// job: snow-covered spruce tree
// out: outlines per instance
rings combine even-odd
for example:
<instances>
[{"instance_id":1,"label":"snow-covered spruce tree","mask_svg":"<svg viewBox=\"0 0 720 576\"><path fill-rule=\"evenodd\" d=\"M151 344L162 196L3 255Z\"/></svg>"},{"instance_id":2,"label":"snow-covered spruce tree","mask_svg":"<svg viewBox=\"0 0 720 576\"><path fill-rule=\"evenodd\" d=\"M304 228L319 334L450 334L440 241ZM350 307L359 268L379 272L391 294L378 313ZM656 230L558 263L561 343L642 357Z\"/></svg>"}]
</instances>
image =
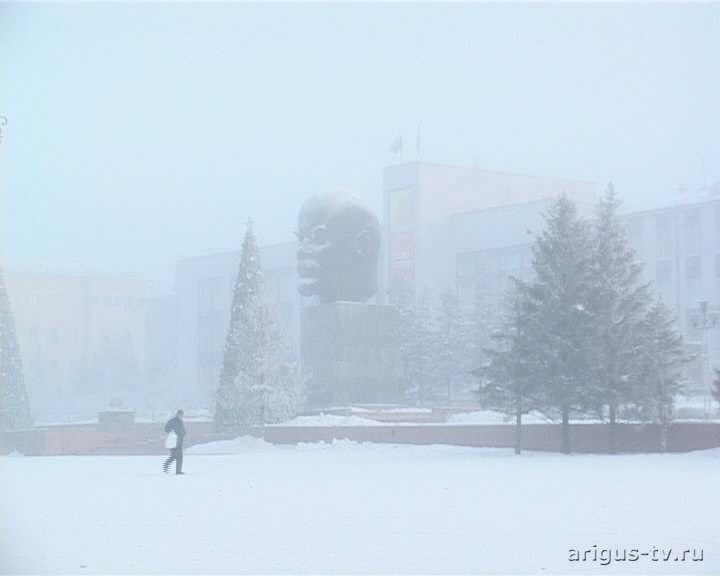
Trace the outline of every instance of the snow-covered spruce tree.
<instances>
[{"instance_id":1,"label":"snow-covered spruce tree","mask_svg":"<svg viewBox=\"0 0 720 576\"><path fill-rule=\"evenodd\" d=\"M286 420L295 415L304 403L305 376L301 366L292 356L292 351L278 321L276 312L264 293L259 252L251 224L249 222L242 248L240 265L234 293L224 359L217 393L215 421L218 430L231 430L239 427Z\"/></svg>"},{"instance_id":2,"label":"snow-covered spruce tree","mask_svg":"<svg viewBox=\"0 0 720 576\"><path fill-rule=\"evenodd\" d=\"M261 289L260 293L250 299L245 313L247 342L243 348L239 370L235 380L235 389L242 400L239 407L242 424L254 424L279 423L290 419L299 413L304 406L306 394L305 386L307 379L300 362L294 357L286 336L279 323L276 311Z\"/></svg>"},{"instance_id":3,"label":"snow-covered spruce tree","mask_svg":"<svg viewBox=\"0 0 720 576\"><path fill-rule=\"evenodd\" d=\"M527 282L518 280L518 287L524 296L526 310L532 319L532 329L528 336L536 363L536 375L541 381L542 409L550 418L560 416L562 423L562 447L564 452L570 452L569 418L571 413L586 410L591 400L590 388L588 380L593 329L589 303L591 259L589 224L578 217L576 206L566 195L562 195L553 205L546 216L546 228L536 239L532 247L532 262L533 278Z\"/></svg>"},{"instance_id":4,"label":"snow-covered spruce tree","mask_svg":"<svg viewBox=\"0 0 720 576\"><path fill-rule=\"evenodd\" d=\"M615 452L617 448L616 426L619 409L633 400L632 382L638 371L638 354L641 336L640 325L652 300L648 285L641 281L642 266L635 261L635 254L628 242L624 225L619 221L618 212L621 201L610 184L598 205L595 216L592 243L590 309L593 329L592 366L591 374L595 399L600 415L607 415L609 430L609 452Z\"/></svg>"},{"instance_id":5,"label":"snow-covered spruce tree","mask_svg":"<svg viewBox=\"0 0 720 576\"><path fill-rule=\"evenodd\" d=\"M2 272L0 269L0 382L1 386L0 401L0 423L3 431L15 430L32 426L32 419L24 380L21 356L16 336L14 318L5 286Z\"/></svg>"},{"instance_id":6,"label":"snow-covered spruce tree","mask_svg":"<svg viewBox=\"0 0 720 576\"><path fill-rule=\"evenodd\" d=\"M712 394L716 401L720 404L720 368L714 368L715 375L715 379L713 383L713 387Z\"/></svg>"},{"instance_id":7,"label":"snow-covered spruce tree","mask_svg":"<svg viewBox=\"0 0 720 576\"><path fill-rule=\"evenodd\" d=\"M650 307L639 327L641 342L639 346L639 368L635 385L636 391L635 395L640 411L645 413L645 418L654 421L660 425L660 446L663 451L667 448L668 429L673 417L674 397L683 391L682 366L690 359L684 350L682 338L678 332L669 310L663 303L658 301Z\"/></svg>"},{"instance_id":8,"label":"snow-covered spruce tree","mask_svg":"<svg viewBox=\"0 0 720 576\"><path fill-rule=\"evenodd\" d=\"M487 361L474 372L480 381L477 391L479 399L484 406L500 411L515 418L515 453L520 455L522 447L522 415L538 408L538 368L542 366L540 359L535 356L537 349L533 323L534 317L530 313L522 292L514 279L516 286L510 292L502 327L492 335L494 346L485 350Z\"/></svg>"},{"instance_id":9,"label":"snow-covered spruce tree","mask_svg":"<svg viewBox=\"0 0 720 576\"><path fill-rule=\"evenodd\" d=\"M242 247L239 267L234 289L225 348L216 399L215 421L216 429L221 430L237 427L242 420L238 412L242 399L238 397L235 382L240 370L241 355L247 340L246 312L250 299L259 293L262 285L262 272L258 246L252 227L252 222L248 221Z\"/></svg>"}]
</instances>

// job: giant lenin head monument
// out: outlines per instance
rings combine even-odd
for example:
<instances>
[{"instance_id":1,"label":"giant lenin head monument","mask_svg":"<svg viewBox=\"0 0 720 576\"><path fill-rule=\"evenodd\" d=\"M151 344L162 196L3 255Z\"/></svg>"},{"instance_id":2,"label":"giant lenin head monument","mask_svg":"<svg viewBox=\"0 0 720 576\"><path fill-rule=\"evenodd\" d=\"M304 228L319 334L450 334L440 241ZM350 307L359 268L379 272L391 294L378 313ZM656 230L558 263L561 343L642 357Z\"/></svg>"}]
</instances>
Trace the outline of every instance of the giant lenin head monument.
<instances>
[{"instance_id":1,"label":"giant lenin head monument","mask_svg":"<svg viewBox=\"0 0 720 576\"><path fill-rule=\"evenodd\" d=\"M358 197L346 191L334 191L324 195L311 197L301 206L298 217L298 273L300 277L299 290L304 297L317 297L320 303L324 304L341 301L366 302L377 292L377 270L380 247L380 226L377 218L370 208Z\"/></svg>"},{"instance_id":2,"label":"giant lenin head monument","mask_svg":"<svg viewBox=\"0 0 720 576\"><path fill-rule=\"evenodd\" d=\"M399 337L399 315L395 307L368 303L378 290L377 280L381 238L378 218L362 199L349 191L337 190L329 193L310 197L301 206L298 215L298 237L297 268L299 279L298 289L304 300L301 321L301 348L304 363L311 373L308 389L308 403L310 408L318 409L356 404L383 403L400 403L405 398Z\"/></svg>"}]
</instances>

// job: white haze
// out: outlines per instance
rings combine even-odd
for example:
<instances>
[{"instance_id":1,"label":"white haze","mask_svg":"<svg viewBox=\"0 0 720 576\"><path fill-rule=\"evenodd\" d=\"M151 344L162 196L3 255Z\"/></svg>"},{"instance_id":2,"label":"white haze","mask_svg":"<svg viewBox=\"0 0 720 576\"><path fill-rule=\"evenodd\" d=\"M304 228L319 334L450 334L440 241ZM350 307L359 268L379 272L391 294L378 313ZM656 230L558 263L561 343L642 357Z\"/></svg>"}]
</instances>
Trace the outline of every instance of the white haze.
<instances>
[{"instance_id":1,"label":"white haze","mask_svg":"<svg viewBox=\"0 0 720 576\"><path fill-rule=\"evenodd\" d=\"M299 205L307 196L342 184L359 192L382 214L382 168L391 163L418 159L511 172L588 180L601 189L612 179L621 195L634 201L674 193L681 186L693 191L720 180L720 118L717 71L720 67L720 4L405 4L153 3L62 4L2 3L0 23L1 189L0 255L4 264L72 272L89 270L134 275L152 282L154 294L171 292L178 258L239 249L246 219L252 216L261 245L291 240ZM391 155L390 146L400 132L405 145L400 157Z\"/></svg>"}]
</instances>

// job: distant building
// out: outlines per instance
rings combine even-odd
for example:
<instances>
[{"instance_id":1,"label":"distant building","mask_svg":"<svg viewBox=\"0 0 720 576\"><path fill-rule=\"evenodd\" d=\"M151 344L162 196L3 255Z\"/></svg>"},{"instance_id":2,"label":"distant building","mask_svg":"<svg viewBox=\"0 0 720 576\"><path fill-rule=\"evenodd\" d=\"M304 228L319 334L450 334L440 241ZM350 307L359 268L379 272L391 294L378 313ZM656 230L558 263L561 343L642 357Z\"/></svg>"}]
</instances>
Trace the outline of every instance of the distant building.
<instances>
[{"instance_id":1,"label":"distant building","mask_svg":"<svg viewBox=\"0 0 720 576\"><path fill-rule=\"evenodd\" d=\"M145 312L146 285L142 281L97 275L63 275L10 270L5 271L7 289L14 315L29 399L36 422L73 419L95 419L97 411L108 407L113 398L131 406L142 392L144 364Z\"/></svg>"},{"instance_id":2,"label":"distant building","mask_svg":"<svg viewBox=\"0 0 720 576\"><path fill-rule=\"evenodd\" d=\"M433 304L445 292L456 294L465 303L473 302L490 287L495 294L504 283L504 278L526 263L526 253L532 240L527 229L541 230L543 212L563 192L576 201L581 211L590 208L595 200L595 187L592 183L567 179L529 176L426 163L408 163L385 168L384 179L387 292L390 302L426 298Z\"/></svg>"},{"instance_id":3,"label":"distant building","mask_svg":"<svg viewBox=\"0 0 720 576\"><path fill-rule=\"evenodd\" d=\"M510 276L527 277L531 271L531 247L535 236L544 229L544 216L559 194L564 193L574 200L581 216L590 217L597 198L593 184L574 180L523 176L448 166L414 163L389 167L385 171L385 226L387 242L387 291L391 301L422 298L432 301L445 292L453 293L463 305L477 311L500 310ZM675 315L688 351L695 356L686 373L709 404L709 387L712 380L711 368L720 364L720 183L710 189L698 194L682 194L663 202L654 201L649 205L624 208L621 216L627 225L629 241L643 266L645 279Z\"/></svg>"},{"instance_id":4,"label":"distant building","mask_svg":"<svg viewBox=\"0 0 720 576\"><path fill-rule=\"evenodd\" d=\"M177 297L173 294L148 299L146 303L145 372L144 396L141 404L136 407L142 417L154 419L172 413L182 404L176 396L178 377L178 328Z\"/></svg>"},{"instance_id":5,"label":"distant building","mask_svg":"<svg viewBox=\"0 0 720 576\"><path fill-rule=\"evenodd\" d=\"M240 262L240 250L232 252L179 260L176 269L177 336L177 367L178 371L176 395L178 405L212 407L223 358L225 341L229 324L233 291ZM265 288L269 298L276 307L280 321L289 335L291 345L299 350L299 330L300 296L297 290L296 263L297 246L295 242L259 247Z\"/></svg>"},{"instance_id":6,"label":"distant building","mask_svg":"<svg viewBox=\"0 0 720 576\"><path fill-rule=\"evenodd\" d=\"M626 206L623 215L627 228L630 242L637 254L638 261L642 263L645 280L651 284L656 294L670 309L676 317L678 326L688 350L696 356L688 368L688 377L696 384L697 392L703 395L706 403L710 404L709 389L712 379L711 368L720 366L720 183L709 190L694 194L684 193L669 199L652 201L643 206Z\"/></svg>"},{"instance_id":7,"label":"distant building","mask_svg":"<svg viewBox=\"0 0 720 576\"><path fill-rule=\"evenodd\" d=\"M424 298L429 306L435 306L444 293L450 292L467 308L496 314L502 305L510 275L524 277L531 273L531 247L536 235L545 227L544 215L562 192L576 202L580 216L591 217L598 196L594 183L570 179L528 176L418 162L386 167L383 184L385 206L383 228L382 264L378 272L380 291L374 303L400 303ZM720 365L720 333L717 317L720 301L720 194L707 193L693 196L680 196L667 203L653 207L625 207L621 215L627 224L629 239L644 267L645 277L677 316L679 328L690 351L698 354L688 373L699 389L708 389L710 367ZM177 263L178 401L211 407L223 354L233 287L240 257L239 251L187 259ZM266 285L294 344L298 348L300 308L304 303L297 290L295 241L260 248Z\"/></svg>"}]
</instances>

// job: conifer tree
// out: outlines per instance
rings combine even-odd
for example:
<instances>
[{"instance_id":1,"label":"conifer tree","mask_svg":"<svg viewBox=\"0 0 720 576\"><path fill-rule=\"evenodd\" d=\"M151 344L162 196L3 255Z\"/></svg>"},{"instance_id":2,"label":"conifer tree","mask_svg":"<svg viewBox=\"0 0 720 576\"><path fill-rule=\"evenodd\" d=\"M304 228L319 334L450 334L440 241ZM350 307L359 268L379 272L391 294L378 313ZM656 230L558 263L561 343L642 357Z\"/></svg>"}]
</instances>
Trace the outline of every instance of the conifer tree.
<instances>
[{"instance_id":1,"label":"conifer tree","mask_svg":"<svg viewBox=\"0 0 720 576\"><path fill-rule=\"evenodd\" d=\"M0 269L0 383L1 387L0 400L0 423L3 431L15 430L32 426L32 419L24 380L21 355L15 331L15 322L5 285L2 272Z\"/></svg>"},{"instance_id":2,"label":"conifer tree","mask_svg":"<svg viewBox=\"0 0 720 576\"><path fill-rule=\"evenodd\" d=\"M247 325L246 312L251 299L260 293L262 282L262 274L259 251L252 226L252 221L248 221L241 251L240 262L233 293L229 324L216 401L215 420L216 427L221 430L237 426L241 416L236 412L244 399L239 397L240 392L236 389L235 381L239 374L241 359L247 339Z\"/></svg>"},{"instance_id":3,"label":"conifer tree","mask_svg":"<svg viewBox=\"0 0 720 576\"><path fill-rule=\"evenodd\" d=\"M305 386L307 379L300 362L294 358L286 336L280 325L275 308L262 291L258 295L251 297L246 312L246 332L247 340L241 355L240 368L235 381L235 388L244 398L239 406L242 424L261 424L283 422L295 416L302 409L305 399Z\"/></svg>"},{"instance_id":4,"label":"conifer tree","mask_svg":"<svg viewBox=\"0 0 720 576\"><path fill-rule=\"evenodd\" d=\"M592 247L590 305L593 341L591 350L592 358L592 369L589 375L593 381L595 401L599 413L607 410L610 452L616 452L616 426L619 409L631 400L633 392L631 384L637 373L637 354L642 336L641 325L646 311L652 300L648 285L641 281L642 266L635 261L635 254L628 242L624 226L617 215L621 202L611 183L597 207L593 230Z\"/></svg>"},{"instance_id":5,"label":"conifer tree","mask_svg":"<svg viewBox=\"0 0 720 576\"><path fill-rule=\"evenodd\" d=\"M536 355L538 349L533 324L533 316L528 313L527 302L523 297L518 281L513 279L515 286L510 295L503 326L492 335L495 346L485 349L487 361L475 374L481 378L477 393L484 406L497 410L515 418L515 439L514 450L516 454L520 454L522 449L522 417L529 412L538 409L539 369L543 362Z\"/></svg>"},{"instance_id":6,"label":"conifer tree","mask_svg":"<svg viewBox=\"0 0 720 576\"><path fill-rule=\"evenodd\" d=\"M304 402L306 376L299 362L294 359L287 338L278 321L275 309L265 295L259 253L252 227L249 222L242 248L240 265L234 293L224 359L217 393L215 423L219 430L231 430L243 426L278 422L289 419L300 411Z\"/></svg>"},{"instance_id":7,"label":"conifer tree","mask_svg":"<svg viewBox=\"0 0 720 576\"><path fill-rule=\"evenodd\" d=\"M713 383L714 389L712 390L712 394L716 401L720 404L720 368L715 368L715 379Z\"/></svg>"},{"instance_id":8,"label":"conifer tree","mask_svg":"<svg viewBox=\"0 0 720 576\"><path fill-rule=\"evenodd\" d=\"M645 412L645 419L654 421L661 426L661 449L665 450L667 446L668 429L673 417L673 409L675 396L683 391L682 366L690 359L684 350L682 338L678 332L670 312L662 302L657 301L648 310L640 326L642 342L639 348L638 362L640 366L635 383L636 400L641 412Z\"/></svg>"},{"instance_id":9,"label":"conifer tree","mask_svg":"<svg viewBox=\"0 0 720 576\"><path fill-rule=\"evenodd\" d=\"M551 417L560 416L562 423L562 446L564 452L570 452L569 418L571 413L585 410L589 402L588 377L590 364L591 316L589 311L590 295L590 240L587 223L578 217L576 206L566 195L562 195L553 205L546 216L546 228L536 239L532 247L532 265L534 278L528 282L516 281L525 301L524 308L529 317L530 332L528 336L532 341L535 374L542 379L542 401L538 400L538 408Z\"/></svg>"}]
</instances>

